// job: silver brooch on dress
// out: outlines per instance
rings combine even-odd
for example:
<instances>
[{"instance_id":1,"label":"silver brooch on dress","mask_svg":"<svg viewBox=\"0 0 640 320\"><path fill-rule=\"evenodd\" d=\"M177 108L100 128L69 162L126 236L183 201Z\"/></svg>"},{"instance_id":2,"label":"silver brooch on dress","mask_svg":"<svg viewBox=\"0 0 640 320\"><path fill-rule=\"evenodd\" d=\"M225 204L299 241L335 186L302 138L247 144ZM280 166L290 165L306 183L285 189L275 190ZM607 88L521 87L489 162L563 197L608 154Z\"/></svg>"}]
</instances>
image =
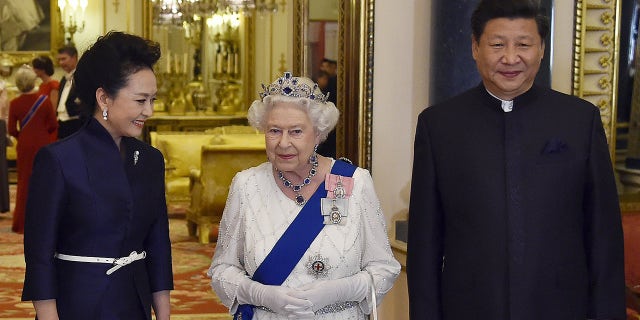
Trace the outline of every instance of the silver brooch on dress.
<instances>
[{"instance_id":1,"label":"silver brooch on dress","mask_svg":"<svg viewBox=\"0 0 640 320\"><path fill-rule=\"evenodd\" d=\"M321 210L323 218L323 224L328 225L344 225L346 222L346 218L348 215L348 200L343 198L321 198Z\"/></svg>"},{"instance_id":2,"label":"silver brooch on dress","mask_svg":"<svg viewBox=\"0 0 640 320\"><path fill-rule=\"evenodd\" d=\"M133 154L133 157L134 165L136 165L139 159L139 151L137 150L135 150Z\"/></svg>"},{"instance_id":3,"label":"silver brooch on dress","mask_svg":"<svg viewBox=\"0 0 640 320\"><path fill-rule=\"evenodd\" d=\"M343 186L341 176L339 176L339 179L333 192L335 198L343 199L346 195L346 191Z\"/></svg>"},{"instance_id":4,"label":"silver brooch on dress","mask_svg":"<svg viewBox=\"0 0 640 320\"><path fill-rule=\"evenodd\" d=\"M322 277L323 278L328 276L329 269L331 268L328 263L328 258L324 257L319 254L315 254L317 255L309 256L308 261L306 265L307 267L308 273L312 275L317 279Z\"/></svg>"}]
</instances>

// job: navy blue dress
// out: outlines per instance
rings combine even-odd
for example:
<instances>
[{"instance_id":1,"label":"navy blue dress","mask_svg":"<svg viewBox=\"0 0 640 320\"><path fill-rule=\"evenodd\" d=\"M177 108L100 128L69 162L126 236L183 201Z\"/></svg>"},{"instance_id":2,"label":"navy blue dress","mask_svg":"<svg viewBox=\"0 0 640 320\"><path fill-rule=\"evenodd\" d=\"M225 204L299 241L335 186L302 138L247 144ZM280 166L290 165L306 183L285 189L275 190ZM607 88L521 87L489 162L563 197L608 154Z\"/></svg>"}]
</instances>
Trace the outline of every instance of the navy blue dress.
<instances>
[{"instance_id":1,"label":"navy blue dress","mask_svg":"<svg viewBox=\"0 0 640 320\"><path fill-rule=\"evenodd\" d=\"M164 185L164 163L161 153L147 144L134 138L122 137L120 151L104 127L92 118L80 131L68 138L42 148L35 159L26 208L25 247L26 271L22 301L56 299L60 319L151 319L152 292L173 289L170 243ZM136 261L119 269L110 275L105 274L112 265L105 264L63 261L53 257L56 252L69 255L103 257L121 257L143 250L147 252L146 259Z\"/></svg>"}]
</instances>

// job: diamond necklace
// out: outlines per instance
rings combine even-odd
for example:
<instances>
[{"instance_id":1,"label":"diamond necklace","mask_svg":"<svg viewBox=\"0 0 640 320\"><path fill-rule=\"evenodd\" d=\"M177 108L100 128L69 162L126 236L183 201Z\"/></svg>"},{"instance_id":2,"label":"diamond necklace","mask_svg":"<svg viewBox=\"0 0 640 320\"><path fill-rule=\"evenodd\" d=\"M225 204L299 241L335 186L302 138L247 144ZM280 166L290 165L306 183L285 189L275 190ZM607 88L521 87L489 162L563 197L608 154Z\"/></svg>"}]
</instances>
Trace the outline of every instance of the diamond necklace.
<instances>
[{"instance_id":1,"label":"diamond necklace","mask_svg":"<svg viewBox=\"0 0 640 320\"><path fill-rule=\"evenodd\" d=\"M302 196L301 192L302 188L310 183L312 179L317 173L318 162L317 157L312 163L312 167L309 172L308 176L304 179L302 183L297 185L292 183L292 182L284 177L284 173L280 170L276 168L277 174L278 172L278 176L282 181L283 185L288 188L290 188L296 193L295 201L297 205L302 206L308 201Z\"/></svg>"}]
</instances>

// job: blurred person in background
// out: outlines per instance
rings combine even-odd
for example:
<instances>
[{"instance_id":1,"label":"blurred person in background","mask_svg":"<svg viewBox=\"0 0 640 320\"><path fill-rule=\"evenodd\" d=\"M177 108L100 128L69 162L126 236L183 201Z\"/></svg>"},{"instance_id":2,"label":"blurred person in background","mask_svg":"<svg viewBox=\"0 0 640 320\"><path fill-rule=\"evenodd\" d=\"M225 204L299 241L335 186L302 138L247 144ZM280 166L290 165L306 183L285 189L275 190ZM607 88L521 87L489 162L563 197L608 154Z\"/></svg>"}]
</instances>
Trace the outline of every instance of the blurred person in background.
<instances>
[{"instance_id":1,"label":"blurred person in background","mask_svg":"<svg viewBox=\"0 0 640 320\"><path fill-rule=\"evenodd\" d=\"M6 149L10 141L7 131L8 104L5 86L5 82L0 79L0 159L6 159ZM8 165L7 161L0 161L0 213L8 212L10 209L9 187L8 174Z\"/></svg>"},{"instance_id":2,"label":"blurred person in background","mask_svg":"<svg viewBox=\"0 0 640 320\"><path fill-rule=\"evenodd\" d=\"M82 108L74 84L75 79L73 77L78 61L78 50L73 46L64 46L58 50L57 61L60 67L65 71L65 75L61 80L59 85L60 91L60 96L56 108L59 125L58 134L58 139L62 139L69 136L79 130L85 122L81 114Z\"/></svg>"},{"instance_id":3,"label":"blurred person in background","mask_svg":"<svg viewBox=\"0 0 640 320\"><path fill-rule=\"evenodd\" d=\"M37 57L32 60L32 66L37 75L42 81L38 88L38 93L44 95L48 96L51 102L52 106L57 106L59 95L59 90L60 82L56 80L51 77L54 73L54 68L53 61L47 56L42 55ZM58 134L57 129L53 134L56 139Z\"/></svg>"},{"instance_id":4,"label":"blurred person in background","mask_svg":"<svg viewBox=\"0 0 640 320\"><path fill-rule=\"evenodd\" d=\"M17 171L17 189L16 202L13 214L13 220L12 231L18 233L24 233L25 210L29 181L35 156L41 147L55 141L53 134L58 127L54 110L48 97L34 91L37 75L30 66L24 65L15 72L15 83L21 94L10 102L8 125L8 132L17 139L17 159L16 163Z\"/></svg>"}]
</instances>

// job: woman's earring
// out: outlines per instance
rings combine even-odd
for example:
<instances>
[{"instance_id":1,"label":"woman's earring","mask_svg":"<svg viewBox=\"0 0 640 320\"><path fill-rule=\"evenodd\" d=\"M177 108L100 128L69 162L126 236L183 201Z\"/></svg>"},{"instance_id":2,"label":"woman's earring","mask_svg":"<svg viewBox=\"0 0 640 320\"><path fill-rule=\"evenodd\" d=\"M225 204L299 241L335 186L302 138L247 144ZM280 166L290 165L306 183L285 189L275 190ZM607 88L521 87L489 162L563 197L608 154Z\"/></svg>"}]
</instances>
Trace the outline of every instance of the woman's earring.
<instances>
[{"instance_id":1,"label":"woman's earring","mask_svg":"<svg viewBox=\"0 0 640 320\"><path fill-rule=\"evenodd\" d=\"M318 145L317 143L314 147L314 149L313 153L310 157L309 159L309 163L313 164L317 162L318 160L317 155L317 151Z\"/></svg>"},{"instance_id":2,"label":"woman's earring","mask_svg":"<svg viewBox=\"0 0 640 320\"><path fill-rule=\"evenodd\" d=\"M108 119L108 112L106 108L102 110L102 116L105 121Z\"/></svg>"}]
</instances>

